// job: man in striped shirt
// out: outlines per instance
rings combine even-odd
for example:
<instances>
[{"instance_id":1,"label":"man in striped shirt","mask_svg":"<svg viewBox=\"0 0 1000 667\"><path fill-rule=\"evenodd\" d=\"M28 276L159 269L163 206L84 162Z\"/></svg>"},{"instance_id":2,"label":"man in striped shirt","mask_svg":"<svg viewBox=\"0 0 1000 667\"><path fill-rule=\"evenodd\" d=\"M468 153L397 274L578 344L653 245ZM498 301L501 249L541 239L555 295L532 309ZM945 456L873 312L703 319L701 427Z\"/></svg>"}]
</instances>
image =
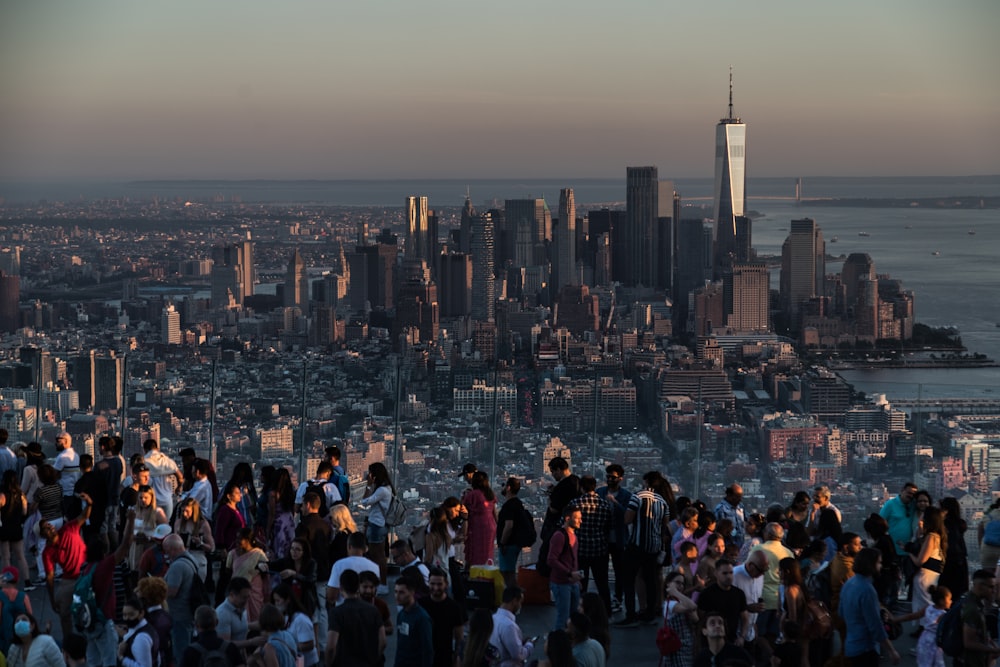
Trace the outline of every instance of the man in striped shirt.
<instances>
[{"instance_id":1,"label":"man in striped shirt","mask_svg":"<svg viewBox=\"0 0 1000 667\"><path fill-rule=\"evenodd\" d=\"M659 581L660 555L664 548L663 536L668 534L669 509L665 500L652 489L659 475L654 471L643 475L644 489L632 496L625 514L625 521L629 528L629 535L626 547L626 571L632 573L626 579L624 592L626 611L626 618L616 625L620 627L637 627L640 622L654 624L660 621ZM636 613L635 574L640 574L645 582L646 600L642 617Z\"/></svg>"}]
</instances>

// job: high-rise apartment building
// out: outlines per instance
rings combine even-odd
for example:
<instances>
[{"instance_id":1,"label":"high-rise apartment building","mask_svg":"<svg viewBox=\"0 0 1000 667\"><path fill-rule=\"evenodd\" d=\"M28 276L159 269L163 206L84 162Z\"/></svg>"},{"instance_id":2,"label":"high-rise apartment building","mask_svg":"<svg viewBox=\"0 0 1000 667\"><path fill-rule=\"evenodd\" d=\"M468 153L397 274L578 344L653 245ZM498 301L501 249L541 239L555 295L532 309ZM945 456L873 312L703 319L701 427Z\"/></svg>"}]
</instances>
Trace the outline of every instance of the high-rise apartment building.
<instances>
[{"instance_id":1,"label":"high-rise apartment building","mask_svg":"<svg viewBox=\"0 0 1000 667\"><path fill-rule=\"evenodd\" d=\"M792 220L789 234L782 247L782 265L780 277L780 287L781 307L793 329L797 328L800 314L804 303L818 296L822 296L825 276L825 245L821 229L813 219Z\"/></svg>"},{"instance_id":2,"label":"high-rise apartment building","mask_svg":"<svg viewBox=\"0 0 1000 667\"><path fill-rule=\"evenodd\" d=\"M626 182L626 219L624 232L621 236L624 247L626 265L620 274L628 286L642 285L650 287L656 286L658 273L658 237L659 193L658 170L654 165L643 167L627 167Z\"/></svg>"},{"instance_id":3,"label":"high-rise apartment building","mask_svg":"<svg viewBox=\"0 0 1000 667\"><path fill-rule=\"evenodd\" d=\"M732 71L730 71L729 103L727 116L721 119L716 127L715 181L713 210L716 223L715 248L715 275L720 276L727 256L735 251L737 232L737 217L745 216L746 178L745 162L746 156L746 126L739 117L734 116L732 94Z\"/></svg>"},{"instance_id":4,"label":"high-rise apartment building","mask_svg":"<svg viewBox=\"0 0 1000 667\"><path fill-rule=\"evenodd\" d=\"M472 309L473 273L473 261L470 255L463 253L450 253L439 258L441 263L438 300L440 305L440 317L463 317L469 315Z\"/></svg>"},{"instance_id":5,"label":"high-rise apartment building","mask_svg":"<svg viewBox=\"0 0 1000 667\"><path fill-rule=\"evenodd\" d=\"M843 285L845 294L843 312L848 313L853 313L857 303L862 280L875 282L877 278L874 261L868 253L851 253L844 262L841 273L841 284Z\"/></svg>"},{"instance_id":6,"label":"high-rise apartment building","mask_svg":"<svg viewBox=\"0 0 1000 667\"><path fill-rule=\"evenodd\" d=\"M304 315L308 314L309 294L309 284L304 261L297 248L288 262L284 287L284 307L298 307Z\"/></svg>"},{"instance_id":7,"label":"high-rise apartment building","mask_svg":"<svg viewBox=\"0 0 1000 667\"><path fill-rule=\"evenodd\" d=\"M77 359L76 370L76 387L79 392L80 407L91 407L96 412L104 410L117 410L122 407L124 362L122 358L115 355L114 351L109 351L106 355L98 356L93 349Z\"/></svg>"},{"instance_id":8,"label":"high-rise apartment building","mask_svg":"<svg viewBox=\"0 0 1000 667\"><path fill-rule=\"evenodd\" d=\"M487 211L479 215L474 215L470 222L470 248L472 256L472 296L471 315L474 320L483 321L493 321L495 312L495 268L494 264L495 252L495 224L493 212Z\"/></svg>"},{"instance_id":9,"label":"high-rise apartment building","mask_svg":"<svg viewBox=\"0 0 1000 667\"><path fill-rule=\"evenodd\" d=\"M161 339L163 343L170 345L179 345L181 341L180 314L175 308L173 304L167 304L163 311L161 318Z\"/></svg>"},{"instance_id":10,"label":"high-rise apartment building","mask_svg":"<svg viewBox=\"0 0 1000 667\"><path fill-rule=\"evenodd\" d=\"M554 288L558 290L567 285L579 285L576 267L576 209L574 192L572 188L560 189L560 197L558 227L555 234L556 248L555 275L553 281Z\"/></svg>"},{"instance_id":11,"label":"high-rise apartment building","mask_svg":"<svg viewBox=\"0 0 1000 667\"><path fill-rule=\"evenodd\" d=\"M19 276L0 270L0 332L12 333L20 327L19 301L20 297L20 280Z\"/></svg>"}]
</instances>

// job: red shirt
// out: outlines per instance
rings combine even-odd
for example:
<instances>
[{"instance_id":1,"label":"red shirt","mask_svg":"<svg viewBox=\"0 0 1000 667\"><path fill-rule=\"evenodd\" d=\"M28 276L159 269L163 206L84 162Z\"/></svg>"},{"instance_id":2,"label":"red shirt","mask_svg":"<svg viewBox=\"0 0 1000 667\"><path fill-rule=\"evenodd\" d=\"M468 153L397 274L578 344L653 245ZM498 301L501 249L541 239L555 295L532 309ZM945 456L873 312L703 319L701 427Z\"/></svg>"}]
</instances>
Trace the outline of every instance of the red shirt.
<instances>
[{"instance_id":1,"label":"red shirt","mask_svg":"<svg viewBox=\"0 0 1000 667\"><path fill-rule=\"evenodd\" d=\"M86 549L85 544L80 534L80 525L74 521L63 526L58 532L59 539L56 544L48 543L43 551L42 558L46 575L54 574L56 565L62 566L64 578L77 578L81 568L86 560Z\"/></svg>"}]
</instances>

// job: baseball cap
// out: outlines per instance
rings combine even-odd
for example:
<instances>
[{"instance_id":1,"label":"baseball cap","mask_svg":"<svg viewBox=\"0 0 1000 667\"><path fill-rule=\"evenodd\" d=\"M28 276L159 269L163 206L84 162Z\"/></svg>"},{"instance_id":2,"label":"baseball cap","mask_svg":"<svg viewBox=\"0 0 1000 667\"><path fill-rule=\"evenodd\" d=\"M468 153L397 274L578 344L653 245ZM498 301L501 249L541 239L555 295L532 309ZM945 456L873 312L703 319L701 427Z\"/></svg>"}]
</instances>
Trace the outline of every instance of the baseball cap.
<instances>
[{"instance_id":1,"label":"baseball cap","mask_svg":"<svg viewBox=\"0 0 1000 667\"><path fill-rule=\"evenodd\" d=\"M476 465L472 463L468 463L464 465L464 466L458 476L464 476L468 474L474 473L478 471L478 469Z\"/></svg>"},{"instance_id":2,"label":"baseball cap","mask_svg":"<svg viewBox=\"0 0 1000 667\"><path fill-rule=\"evenodd\" d=\"M173 532L171 528L168 524L162 524L157 526L152 535L152 539L159 541L164 539Z\"/></svg>"}]
</instances>

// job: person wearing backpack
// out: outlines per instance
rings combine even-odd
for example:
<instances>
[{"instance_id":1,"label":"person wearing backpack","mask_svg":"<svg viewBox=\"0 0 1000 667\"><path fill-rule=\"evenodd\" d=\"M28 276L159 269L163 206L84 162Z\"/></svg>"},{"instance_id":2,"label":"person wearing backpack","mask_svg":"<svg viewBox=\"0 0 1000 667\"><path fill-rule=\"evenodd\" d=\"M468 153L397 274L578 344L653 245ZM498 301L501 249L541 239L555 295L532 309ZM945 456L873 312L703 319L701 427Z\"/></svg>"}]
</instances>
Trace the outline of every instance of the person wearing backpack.
<instances>
[{"instance_id":1,"label":"person wearing backpack","mask_svg":"<svg viewBox=\"0 0 1000 667\"><path fill-rule=\"evenodd\" d=\"M194 619L197 635L184 652L181 660L176 667L241 667L247 663L238 647L233 643L219 637L216 630L218 623L218 618L215 610L208 606L202 606L196 610Z\"/></svg>"},{"instance_id":2,"label":"person wearing backpack","mask_svg":"<svg viewBox=\"0 0 1000 667\"><path fill-rule=\"evenodd\" d=\"M0 589L0 652L7 654L14 637L14 622L18 614L23 613L32 614L31 600L24 591L18 590L19 573L16 567L8 566L0 574L0 582L2 582L2 589Z\"/></svg>"},{"instance_id":3,"label":"person wearing backpack","mask_svg":"<svg viewBox=\"0 0 1000 667\"><path fill-rule=\"evenodd\" d=\"M500 508L497 523L498 566L504 578L506 587L516 586L518 558L522 549L530 544L524 544L527 538L529 527L526 522L531 521L530 530L534 532L533 521L518 496L521 486L520 480L515 477L509 477L500 491L504 501Z\"/></svg>"},{"instance_id":4,"label":"person wearing backpack","mask_svg":"<svg viewBox=\"0 0 1000 667\"><path fill-rule=\"evenodd\" d=\"M995 573L988 569L979 569L973 575L972 587L965 598L961 608L962 649L960 655L963 664L967 667L987 667L1000 655L1000 647L991 637L986 614L986 610L993 604L996 593L995 588ZM945 623L944 618L941 623Z\"/></svg>"},{"instance_id":5,"label":"person wearing backpack","mask_svg":"<svg viewBox=\"0 0 1000 667\"><path fill-rule=\"evenodd\" d=\"M881 604L872 580L879 572L881 565L881 553L875 548L864 548L854 558L854 576L847 580L841 588L838 614L845 624L846 636L843 647L844 655L850 658L853 667L878 667L880 659L879 648L888 656L892 664L899 664L901 658L889 639L880 615Z\"/></svg>"},{"instance_id":6,"label":"person wearing backpack","mask_svg":"<svg viewBox=\"0 0 1000 667\"><path fill-rule=\"evenodd\" d=\"M316 493L320 500L319 515L323 518L328 517L329 507L342 502L342 497L336 482L331 479L333 472L333 466L327 461L322 461L317 465L316 476L305 484L300 484L297 489L295 500L295 512L299 513L302 508L305 496L309 492Z\"/></svg>"},{"instance_id":7,"label":"person wearing backpack","mask_svg":"<svg viewBox=\"0 0 1000 667\"><path fill-rule=\"evenodd\" d=\"M190 645L194 626L194 612L192 600L200 588L196 581L203 581L204 574L195 560L190 557L181 537L172 533L164 539L163 548L171 563L164 578L167 584L167 600L172 620L171 637L175 663L180 663L186 648Z\"/></svg>"},{"instance_id":8,"label":"person wearing backpack","mask_svg":"<svg viewBox=\"0 0 1000 667\"><path fill-rule=\"evenodd\" d=\"M351 497L351 491L349 479L344 468L341 465L342 454L340 448L336 445L331 445L325 449L326 460L330 463L333 469L331 480L336 483L344 504L349 504Z\"/></svg>"},{"instance_id":9,"label":"person wearing backpack","mask_svg":"<svg viewBox=\"0 0 1000 667\"><path fill-rule=\"evenodd\" d=\"M262 608L260 618L260 629L265 641L260 648L248 657L247 663L248 667L295 667L296 659L298 654L295 639L289 631L285 629L286 621L284 614L274 605L268 604Z\"/></svg>"}]
</instances>

